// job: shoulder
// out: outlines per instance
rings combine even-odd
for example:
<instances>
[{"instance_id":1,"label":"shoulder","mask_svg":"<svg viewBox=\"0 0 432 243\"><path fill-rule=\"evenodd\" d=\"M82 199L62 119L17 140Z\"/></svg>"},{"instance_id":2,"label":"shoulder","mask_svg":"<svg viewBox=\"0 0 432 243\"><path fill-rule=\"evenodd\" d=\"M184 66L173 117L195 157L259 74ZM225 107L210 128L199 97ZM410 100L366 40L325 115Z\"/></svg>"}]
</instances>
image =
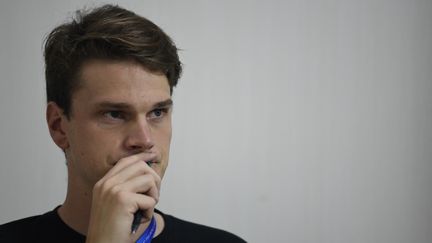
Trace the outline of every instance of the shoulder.
<instances>
[{"instance_id":1,"label":"shoulder","mask_svg":"<svg viewBox=\"0 0 432 243\"><path fill-rule=\"evenodd\" d=\"M200 224L195 223L180 219L170 215L164 214L158 211L164 219L165 223L165 228L159 236L155 238L156 242L213 242L236 243L244 243L245 241L239 237L231 233L224 230L211 227ZM159 237L162 241L157 241Z\"/></svg>"},{"instance_id":2,"label":"shoulder","mask_svg":"<svg viewBox=\"0 0 432 243\"><path fill-rule=\"evenodd\" d=\"M28 227L33 225L35 221L38 221L41 216L42 215L36 215L38 216L34 216L21 219L13 221L0 225L0 236L2 236L6 234L11 234L21 232L22 229L27 229Z\"/></svg>"},{"instance_id":3,"label":"shoulder","mask_svg":"<svg viewBox=\"0 0 432 243\"><path fill-rule=\"evenodd\" d=\"M35 228L38 224L42 215L36 215L38 216L34 216L21 219L13 221L0 225L0 241L3 242L18 242L26 240L26 238L29 234L26 233L36 231Z\"/></svg>"},{"instance_id":4,"label":"shoulder","mask_svg":"<svg viewBox=\"0 0 432 243\"><path fill-rule=\"evenodd\" d=\"M25 218L17 220L1 225L0 226L0 242L83 242L84 236L78 234L68 227L60 218L57 213L57 208L44 214Z\"/></svg>"}]
</instances>

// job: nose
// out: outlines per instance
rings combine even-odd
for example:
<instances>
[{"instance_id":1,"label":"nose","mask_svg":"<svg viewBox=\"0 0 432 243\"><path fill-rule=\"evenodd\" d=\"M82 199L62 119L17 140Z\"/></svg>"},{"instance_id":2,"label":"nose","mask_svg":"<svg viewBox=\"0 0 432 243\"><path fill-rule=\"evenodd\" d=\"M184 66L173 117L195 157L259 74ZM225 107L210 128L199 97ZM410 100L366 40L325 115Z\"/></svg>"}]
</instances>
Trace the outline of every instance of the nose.
<instances>
[{"instance_id":1,"label":"nose","mask_svg":"<svg viewBox=\"0 0 432 243\"><path fill-rule=\"evenodd\" d=\"M151 130L148 123L146 119L138 119L131 123L127 133L127 137L125 143L127 150L133 153L143 152L150 151L154 145L154 141L152 137Z\"/></svg>"}]
</instances>

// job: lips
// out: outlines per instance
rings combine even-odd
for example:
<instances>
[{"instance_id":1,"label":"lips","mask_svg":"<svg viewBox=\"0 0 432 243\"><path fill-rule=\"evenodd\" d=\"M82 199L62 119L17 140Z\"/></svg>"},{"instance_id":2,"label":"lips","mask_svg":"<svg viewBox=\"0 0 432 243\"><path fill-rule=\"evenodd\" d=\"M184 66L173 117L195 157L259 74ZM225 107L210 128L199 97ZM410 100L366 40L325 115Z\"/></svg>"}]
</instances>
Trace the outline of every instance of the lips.
<instances>
[{"instance_id":1,"label":"lips","mask_svg":"<svg viewBox=\"0 0 432 243\"><path fill-rule=\"evenodd\" d=\"M147 165L148 165L151 167L153 166L151 165L158 164L160 163L157 161L146 161Z\"/></svg>"},{"instance_id":2,"label":"lips","mask_svg":"<svg viewBox=\"0 0 432 243\"><path fill-rule=\"evenodd\" d=\"M156 154L158 153L154 153L154 156L151 156L149 161L144 161L150 166L152 166L154 164L159 164L160 162L160 157ZM130 153L126 154L123 156L119 156L119 158L117 159L112 160L112 163L109 163L113 166L115 166L118 162L118 161L122 159L133 155L139 153L137 152L133 152L135 153Z\"/></svg>"}]
</instances>

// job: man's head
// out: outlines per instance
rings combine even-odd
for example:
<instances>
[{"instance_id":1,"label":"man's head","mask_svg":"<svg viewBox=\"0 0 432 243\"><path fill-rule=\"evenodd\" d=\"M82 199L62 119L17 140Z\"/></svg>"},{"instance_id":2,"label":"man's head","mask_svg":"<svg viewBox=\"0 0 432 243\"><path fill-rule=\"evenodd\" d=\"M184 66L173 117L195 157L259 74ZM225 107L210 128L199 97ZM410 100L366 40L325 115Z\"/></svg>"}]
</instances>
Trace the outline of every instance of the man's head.
<instances>
[{"instance_id":1,"label":"man's head","mask_svg":"<svg viewBox=\"0 0 432 243\"><path fill-rule=\"evenodd\" d=\"M56 144L64 151L68 162L69 180L86 187L91 186L116 164L118 160L139 153L148 153L155 164L151 167L162 177L168 164L171 130L172 91L177 82L181 72L181 65L177 53L177 49L169 37L158 27L150 21L131 12L115 6L107 5L84 14L79 11L77 19L55 28L48 37L45 47L46 74L48 103L47 110L47 120L51 136Z\"/></svg>"},{"instance_id":2,"label":"man's head","mask_svg":"<svg viewBox=\"0 0 432 243\"><path fill-rule=\"evenodd\" d=\"M118 6L106 5L88 12L78 11L76 18L70 22L59 26L52 31L46 39L44 55L46 68L45 72L46 78L47 100L55 102L69 119L71 108L71 97L80 84L80 72L84 63L93 59L124 61L133 61L140 64L150 71L164 74L168 80L171 93L179 78L182 70L176 47L170 38L160 28L150 21Z\"/></svg>"}]
</instances>

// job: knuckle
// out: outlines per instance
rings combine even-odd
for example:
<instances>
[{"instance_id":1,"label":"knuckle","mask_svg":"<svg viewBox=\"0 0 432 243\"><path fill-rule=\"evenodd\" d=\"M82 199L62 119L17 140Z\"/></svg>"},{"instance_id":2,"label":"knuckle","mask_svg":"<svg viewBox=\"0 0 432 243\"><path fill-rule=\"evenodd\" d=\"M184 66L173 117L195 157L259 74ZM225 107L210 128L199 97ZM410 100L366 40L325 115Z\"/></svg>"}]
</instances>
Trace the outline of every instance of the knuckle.
<instances>
[{"instance_id":1,"label":"knuckle","mask_svg":"<svg viewBox=\"0 0 432 243\"><path fill-rule=\"evenodd\" d=\"M148 207L153 207L157 204L157 200L156 199L152 197L148 197L145 203L147 206Z\"/></svg>"},{"instance_id":2,"label":"knuckle","mask_svg":"<svg viewBox=\"0 0 432 243\"><path fill-rule=\"evenodd\" d=\"M140 163L142 162L138 163L137 168L138 173L143 174L147 171L145 164L146 163Z\"/></svg>"},{"instance_id":3,"label":"knuckle","mask_svg":"<svg viewBox=\"0 0 432 243\"><path fill-rule=\"evenodd\" d=\"M159 199L153 198L152 197L152 201L151 204L152 202L152 207L153 207L157 204L158 200Z\"/></svg>"},{"instance_id":4,"label":"knuckle","mask_svg":"<svg viewBox=\"0 0 432 243\"><path fill-rule=\"evenodd\" d=\"M127 202L128 202L130 197L129 197L127 192L122 191L118 191L115 195L118 202L122 204L126 203Z\"/></svg>"},{"instance_id":5,"label":"knuckle","mask_svg":"<svg viewBox=\"0 0 432 243\"><path fill-rule=\"evenodd\" d=\"M97 192L101 190L103 182L100 180L97 182L96 182L93 188L93 192Z\"/></svg>"},{"instance_id":6,"label":"knuckle","mask_svg":"<svg viewBox=\"0 0 432 243\"><path fill-rule=\"evenodd\" d=\"M122 157L124 158L120 158L117 162L117 164L122 164L128 161L128 157Z\"/></svg>"},{"instance_id":7,"label":"knuckle","mask_svg":"<svg viewBox=\"0 0 432 243\"><path fill-rule=\"evenodd\" d=\"M110 191L113 187L110 179L107 180L101 183L99 189L101 190L99 191L105 192Z\"/></svg>"},{"instance_id":8,"label":"knuckle","mask_svg":"<svg viewBox=\"0 0 432 243\"><path fill-rule=\"evenodd\" d=\"M108 182L105 180L98 180L100 181L96 182L93 188L93 193L103 193L107 190L108 186Z\"/></svg>"},{"instance_id":9,"label":"knuckle","mask_svg":"<svg viewBox=\"0 0 432 243\"><path fill-rule=\"evenodd\" d=\"M157 173L156 175L156 182L159 183L161 182L161 178Z\"/></svg>"},{"instance_id":10,"label":"knuckle","mask_svg":"<svg viewBox=\"0 0 432 243\"><path fill-rule=\"evenodd\" d=\"M111 194L116 195L121 193L121 189L119 185L116 185L112 186L109 190Z\"/></svg>"},{"instance_id":11,"label":"knuckle","mask_svg":"<svg viewBox=\"0 0 432 243\"><path fill-rule=\"evenodd\" d=\"M156 180L155 182L154 178L151 177L151 175L149 178L148 176L148 180L149 182L151 187L155 186L156 184Z\"/></svg>"}]
</instances>

